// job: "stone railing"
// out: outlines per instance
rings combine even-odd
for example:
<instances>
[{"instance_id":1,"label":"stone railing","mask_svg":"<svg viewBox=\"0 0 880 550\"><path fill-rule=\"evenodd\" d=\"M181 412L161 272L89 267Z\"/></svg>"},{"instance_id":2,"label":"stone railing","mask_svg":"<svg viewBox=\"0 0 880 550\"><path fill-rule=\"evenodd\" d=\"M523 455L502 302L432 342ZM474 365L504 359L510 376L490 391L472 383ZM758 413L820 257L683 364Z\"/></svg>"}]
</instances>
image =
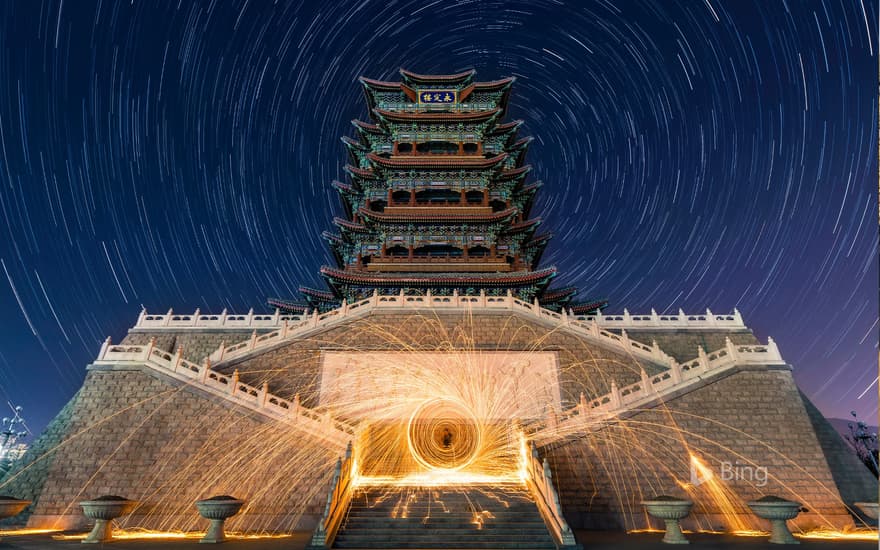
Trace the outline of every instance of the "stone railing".
<instances>
[{"instance_id":1,"label":"stone railing","mask_svg":"<svg viewBox=\"0 0 880 550\"><path fill-rule=\"evenodd\" d=\"M558 549L573 549L577 547L577 543L572 532L563 515L558 495L552 481L551 469L547 460L541 461L534 443L529 441L529 447L525 463L526 482L548 529L551 533Z\"/></svg>"},{"instance_id":2,"label":"stone railing","mask_svg":"<svg viewBox=\"0 0 880 550\"><path fill-rule=\"evenodd\" d=\"M540 446L574 433L582 432L586 428L617 416L624 411L637 409L678 393L701 385L707 377L719 374L739 366L758 365L786 365L773 339L769 337L767 345L747 345L735 344L728 338L724 347L708 354L699 346L696 358L682 364L673 361L669 369L650 376L642 369L640 381L619 388L615 381L611 381L610 393L588 400L582 392L578 405L557 415L552 410L540 427L528 437Z\"/></svg>"},{"instance_id":3,"label":"stone railing","mask_svg":"<svg viewBox=\"0 0 880 550\"><path fill-rule=\"evenodd\" d=\"M344 457L337 460L331 489L328 496L323 515L314 532L307 548L312 549L328 549L332 547L333 543L349 507L353 490L355 473L354 469L356 464L351 443L349 442Z\"/></svg>"},{"instance_id":4,"label":"stone railing","mask_svg":"<svg viewBox=\"0 0 880 550\"><path fill-rule=\"evenodd\" d=\"M305 316L298 315L282 315L277 308L273 314L254 314L252 309L246 314L229 314L225 309L219 314L203 314L197 309L193 314L184 314L174 313L170 308L166 314L149 314L143 309L133 329L156 329L169 328L176 329L199 328L231 328L235 329L246 328L272 328L277 327L286 322L300 322Z\"/></svg>"},{"instance_id":5,"label":"stone railing","mask_svg":"<svg viewBox=\"0 0 880 550\"><path fill-rule=\"evenodd\" d=\"M287 423L314 436L343 448L356 435L353 427L332 417L329 413L322 413L301 405L297 394L293 400L285 400L269 392L268 384L264 383L260 388L239 381L238 371L228 375L213 370L207 360L202 366L182 358L183 349L179 347L175 353L170 353L155 346L155 338L146 345L113 345L109 337L102 346L94 365L138 364L148 367L177 380L194 386L266 416Z\"/></svg>"},{"instance_id":6,"label":"stone railing","mask_svg":"<svg viewBox=\"0 0 880 550\"><path fill-rule=\"evenodd\" d=\"M739 311L735 308L732 314L715 314L708 308L704 314L687 314L680 309L677 314L658 314L653 308L650 314L630 314L625 308L623 314L604 314L600 311L593 315L578 315L573 318L579 321L591 322L595 321L601 326L605 328L634 329L646 328L667 329L689 328L706 329L746 329Z\"/></svg>"},{"instance_id":7,"label":"stone railing","mask_svg":"<svg viewBox=\"0 0 880 550\"><path fill-rule=\"evenodd\" d=\"M509 295L503 296L487 296L482 291L480 295L466 296L455 294L451 296L417 295L383 295L375 294L369 298L350 304L343 302L341 307L322 314L315 311L310 315L283 322L280 328L261 334L255 330L248 339L227 347L224 342L209 358L213 364L225 363L262 350L266 350L292 339L300 337L344 323L354 318L366 316L372 311L386 309L390 310L411 309L453 310L470 309L517 311L537 320L576 332L580 335L639 359L671 367L672 358L661 350L656 343L649 345L630 339L624 329L619 334L602 329L597 320L587 321L580 320L566 311L559 313L542 308L537 301L529 303Z\"/></svg>"},{"instance_id":8,"label":"stone railing","mask_svg":"<svg viewBox=\"0 0 880 550\"><path fill-rule=\"evenodd\" d=\"M176 330L212 328L217 329L278 329L285 325L295 326L309 321L316 313L297 315L280 313L277 308L273 314L254 314L252 309L246 314L229 314L225 309L219 314L203 314L198 309L192 314L174 313L172 309L162 314L152 314L142 310L133 329L148 329L152 330L171 329ZM603 329L742 329L746 328L739 312L736 308L732 314L716 314L709 310L700 314L687 314L680 310L677 314L659 314L652 309L650 314L630 314L626 308L622 314L575 315L570 312L557 313L541 308L542 315L563 316L571 321L590 323L595 322ZM514 308L514 302L533 312L535 306L510 296L487 296L483 294L475 296L428 296L404 296L404 301L399 300L399 295L380 296L381 300L375 303L376 307L438 308L449 309L474 308ZM373 297L355 303L372 302Z\"/></svg>"}]
</instances>

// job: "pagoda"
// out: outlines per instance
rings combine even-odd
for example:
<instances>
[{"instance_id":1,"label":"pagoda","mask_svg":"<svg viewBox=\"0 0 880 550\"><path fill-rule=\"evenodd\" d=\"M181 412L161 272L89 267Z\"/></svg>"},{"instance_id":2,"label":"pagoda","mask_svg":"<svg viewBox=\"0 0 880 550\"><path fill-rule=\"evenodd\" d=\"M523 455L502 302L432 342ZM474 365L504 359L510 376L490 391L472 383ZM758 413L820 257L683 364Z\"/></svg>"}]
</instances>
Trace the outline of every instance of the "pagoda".
<instances>
[{"instance_id":1,"label":"pagoda","mask_svg":"<svg viewBox=\"0 0 880 550\"><path fill-rule=\"evenodd\" d=\"M474 82L475 70L449 75L420 75L401 69L402 82L387 82L360 77L372 122L353 120L358 138L341 138L348 150L347 182L332 182L342 199L346 218L334 218L336 232L324 232L337 264L320 268L328 290L299 287L304 300L269 299L269 304L285 312L326 311L374 294L511 295L556 311L566 308L576 313L590 313L606 305L602 300L573 303L576 288L548 289L558 270L538 265L551 235L537 232L542 220L529 216L540 181L529 182L530 165L523 164L531 138L517 138L521 120L504 122L513 77L489 82Z\"/></svg>"}]
</instances>

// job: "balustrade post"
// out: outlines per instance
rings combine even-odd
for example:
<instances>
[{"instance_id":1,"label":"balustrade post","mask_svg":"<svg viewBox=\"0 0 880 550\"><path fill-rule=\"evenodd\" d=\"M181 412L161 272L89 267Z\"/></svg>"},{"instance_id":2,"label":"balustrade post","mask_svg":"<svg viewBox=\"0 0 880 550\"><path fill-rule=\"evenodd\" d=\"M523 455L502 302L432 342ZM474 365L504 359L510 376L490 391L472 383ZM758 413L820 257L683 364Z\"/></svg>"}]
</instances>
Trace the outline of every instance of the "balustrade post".
<instances>
[{"instance_id":1,"label":"balustrade post","mask_svg":"<svg viewBox=\"0 0 880 550\"><path fill-rule=\"evenodd\" d=\"M173 314L173 308L170 308L167 313L164 320L163 325L164 326L169 326L170 322L171 322L171 318Z\"/></svg>"},{"instance_id":2,"label":"balustrade post","mask_svg":"<svg viewBox=\"0 0 880 550\"><path fill-rule=\"evenodd\" d=\"M146 362L150 359L151 354L156 342L156 337L151 337L148 344L144 348L142 356L142 360Z\"/></svg>"},{"instance_id":3,"label":"balustrade post","mask_svg":"<svg viewBox=\"0 0 880 550\"><path fill-rule=\"evenodd\" d=\"M532 310L536 315L540 316L541 314L541 309L539 301L536 295L533 300L532 306Z\"/></svg>"},{"instance_id":4,"label":"balustrade post","mask_svg":"<svg viewBox=\"0 0 880 550\"><path fill-rule=\"evenodd\" d=\"M654 308L651 308L651 319L652 323L656 326L660 326L660 320L659 316Z\"/></svg>"},{"instance_id":5,"label":"balustrade post","mask_svg":"<svg viewBox=\"0 0 880 550\"><path fill-rule=\"evenodd\" d=\"M231 379L231 389L230 393L234 396L238 389L239 376L239 372L236 368L233 372Z\"/></svg>"},{"instance_id":6,"label":"balustrade post","mask_svg":"<svg viewBox=\"0 0 880 550\"><path fill-rule=\"evenodd\" d=\"M269 386L267 381L264 381L260 392L259 399L259 407L265 407L266 405L269 393Z\"/></svg>"},{"instance_id":7,"label":"balustrade post","mask_svg":"<svg viewBox=\"0 0 880 550\"><path fill-rule=\"evenodd\" d=\"M249 345L249 349L253 350L256 346L257 336L257 331L253 329L251 336Z\"/></svg>"},{"instance_id":8,"label":"balustrade post","mask_svg":"<svg viewBox=\"0 0 880 550\"><path fill-rule=\"evenodd\" d=\"M702 370L705 371L709 369L709 361L706 352L702 346L698 346L698 361Z\"/></svg>"},{"instance_id":9,"label":"balustrade post","mask_svg":"<svg viewBox=\"0 0 880 550\"><path fill-rule=\"evenodd\" d=\"M621 407L621 398L618 386L617 387L616 381L612 379L610 389L610 404L613 409L617 409Z\"/></svg>"},{"instance_id":10,"label":"balustrade post","mask_svg":"<svg viewBox=\"0 0 880 550\"><path fill-rule=\"evenodd\" d=\"M659 360L665 359L665 354L659 347L655 339L652 342L652 357Z\"/></svg>"},{"instance_id":11,"label":"balustrade post","mask_svg":"<svg viewBox=\"0 0 880 550\"><path fill-rule=\"evenodd\" d=\"M319 309L315 308L312 310L311 323L312 327L317 327L318 323L318 310Z\"/></svg>"},{"instance_id":12,"label":"balustrade post","mask_svg":"<svg viewBox=\"0 0 880 550\"><path fill-rule=\"evenodd\" d=\"M197 308L194 313L193 316L192 322L192 326L197 326L200 315L200 308Z\"/></svg>"},{"instance_id":13,"label":"balustrade post","mask_svg":"<svg viewBox=\"0 0 880 550\"><path fill-rule=\"evenodd\" d=\"M98 356L98 360L104 360L109 349L112 344L112 340L109 335L104 341L101 346Z\"/></svg>"},{"instance_id":14,"label":"balustrade post","mask_svg":"<svg viewBox=\"0 0 880 550\"><path fill-rule=\"evenodd\" d=\"M588 402L583 392L580 392L578 408L579 415L583 416L587 414L589 409Z\"/></svg>"},{"instance_id":15,"label":"balustrade post","mask_svg":"<svg viewBox=\"0 0 880 550\"><path fill-rule=\"evenodd\" d=\"M294 397L292 404L291 412L294 418L298 418L300 414L301 403L299 394L297 393Z\"/></svg>"},{"instance_id":16,"label":"balustrade post","mask_svg":"<svg viewBox=\"0 0 880 550\"><path fill-rule=\"evenodd\" d=\"M246 317L247 317L247 326L251 326L253 321L253 310L254 309L250 308Z\"/></svg>"},{"instance_id":17,"label":"balustrade post","mask_svg":"<svg viewBox=\"0 0 880 550\"><path fill-rule=\"evenodd\" d=\"M709 308L708 309L707 307L706 312L707 321L710 325L715 326L717 323L715 318L714 315Z\"/></svg>"},{"instance_id":18,"label":"balustrade post","mask_svg":"<svg viewBox=\"0 0 880 550\"><path fill-rule=\"evenodd\" d=\"M280 309L276 307L273 317L273 326L277 326L279 322L280 318Z\"/></svg>"},{"instance_id":19,"label":"balustrade post","mask_svg":"<svg viewBox=\"0 0 880 550\"><path fill-rule=\"evenodd\" d=\"M631 346L631 343L627 333L625 329L621 329L620 339L620 343L624 346L625 349L629 350Z\"/></svg>"},{"instance_id":20,"label":"balustrade post","mask_svg":"<svg viewBox=\"0 0 880 550\"><path fill-rule=\"evenodd\" d=\"M652 388L652 383L644 368L640 368L640 374L642 390L646 395Z\"/></svg>"},{"instance_id":21,"label":"balustrade post","mask_svg":"<svg viewBox=\"0 0 880 550\"><path fill-rule=\"evenodd\" d=\"M207 383L210 369L211 371L211 365L210 358L205 358L202 368L201 377L201 383Z\"/></svg>"},{"instance_id":22,"label":"balustrade post","mask_svg":"<svg viewBox=\"0 0 880 550\"><path fill-rule=\"evenodd\" d=\"M374 307L378 306L379 302L379 293L378 289L374 289L371 299L371 305Z\"/></svg>"},{"instance_id":23,"label":"balustrade post","mask_svg":"<svg viewBox=\"0 0 880 550\"><path fill-rule=\"evenodd\" d=\"M563 325L567 325L569 320L567 312L565 308L563 306L561 313L561 321Z\"/></svg>"},{"instance_id":24,"label":"balustrade post","mask_svg":"<svg viewBox=\"0 0 880 550\"><path fill-rule=\"evenodd\" d=\"M486 296L485 289L481 289L479 294L480 300L480 306L485 308L487 304L486 300Z\"/></svg>"},{"instance_id":25,"label":"balustrade post","mask_svg":"<svg viewBox=\"0 0 880 550\"><path fill-rule=\"evenodd\" d=\"M221 311L220 318L220 324L221 326L225 326L227 319L228 314L226 308L225 308Z\"/></svg>"},{"instance_id":26,"label":"balustrade post","mask_svg":"<svg viewBox=\"0 0 880 550\"><path fill-rule=\"evenodd\" d=\"M623 321L625 326L630 326L632 322L631 316L627 308L624 308L623 315Z\"/></svg>"},{"instance_id":27,"label":"balustrade post","mask_svg":"<svg viewBox=\"0 0 880 550\"><path fill-rule=\"evenodd\" d=\"M341 307L339 308L341 316L344 317L347 315L348 309L347 299L343 298L341 302Z\"/></svg>"},{"instance_id":28,"label":"balustrade post","mask_svg":"<svg viewBox=\"0 0 880 550\"><path fill-rule=\"evenodd\" d=\"M181 362L183 353L183 347L178 345L173 361L172 369L175 373L177 371Z\"/></svg>"},{"instance_id":29,"label":"balustrade post","mask_svg":"<svg viewBox=\"0 0 880 550\"><path fill-rule=\"evenodd\" d=\"M218 362L222 362L226 351L225 341L221 341L221 342L216 353L217 353L217 360Z\"/></svg>"},{"instance_id":30,"label":"balustrade post","mask_svg":"<svg viewBox=\"0 0 880 550\"><path fill-rule=\"evenodd\" d=\"M285 339L288 335L289 327L289 320L285 318L281 323L280 334L281 339Z\"/></svg>"},{"instance_id":31,"label":"balustrade post","mask_svg":"<svg viewBox=\"0 0 880 550\"><path fill-rule=\"evenodd\" d=\"M676 361L673 357L670 361L670 370L671 378L674 384L679 384L682 379L682 372L681 367L677 360Z\"/></svg>"},{"instance_id":32,"label":"balustrade post","mask_svg":"<svg viewBox=\"0 0 880 550\"><path fill-rule=\"evenodd\" d=\"M741 314L737 308L734 308L733 313L734 321L738 326L742 326L744 325L743 320Z\"/></svg>"},{"instance_id":33,"label":"balustrade post","mask_svg":"<svg viewBox=\"0 0 880 550\"><path fill-rule=\"evenodd\" d=\"M739 359L738 355L738 351L736 347L732 342L729 337L725 337L725 346L732 362L736 363Z\"/></svg>"},{"instance_id":34,"label":"balustrade post","mask_svg":"<svg viewBox=\"0 0 880 550\"><path fill-rule=\"evenodd\" d=\"M775 341L773 338L768 336L768 345L767 343L768 353L771 358L780 361L782 360L781 354Z\"/></svg>"},{"instance_id":35,"label":"balustrade post","mask_svg":"<svg viewBox=\"0 0 880 550\"><path fill-rule=\"evenodd\" d=\"M594 323L602 322L603 320L603 312L602 314L601 308L597 308L594 317Z\"/></svg>"},{"instance_id":36,"label":"balustrade post","mask_svg":"<svg viewBox=\"0 0 880 550\"><path fill-rule=\"evenodd\" d=\"M688 317L687 316L684 311L680 308L679 307L678 314L681 322L683 322L686 326L689 325Z\"/></svg>"},{"instance_id":37,"label":"balustrade post","mask_svg":"<svg viewBox=\"0 0 880 550\"><path fill-rule=\"evenodd\" d=\"M590 331L593 336L598 338L600 335L600 330L599 326L598 321L594 318L590 325Z\"/></svg>"},{"instance_id":38,"label":"balustrade post","mask_svg":"<svg viewBox=\"0 0 880 550\"><path fill-rule=\"evenodd\" d=\"M138 327L142 325L147 314L147 312L146 308L142 308L138 316L137 323L136 321L135 327Z\"/></svg>"}]
</instances>

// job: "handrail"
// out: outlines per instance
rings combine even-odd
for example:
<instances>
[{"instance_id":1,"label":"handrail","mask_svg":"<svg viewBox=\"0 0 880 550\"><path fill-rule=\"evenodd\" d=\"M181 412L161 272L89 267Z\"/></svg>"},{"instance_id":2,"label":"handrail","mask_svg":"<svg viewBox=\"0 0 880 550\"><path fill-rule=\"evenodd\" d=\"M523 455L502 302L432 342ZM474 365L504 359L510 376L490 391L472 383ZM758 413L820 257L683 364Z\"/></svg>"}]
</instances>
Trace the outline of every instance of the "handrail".
<instances>
[{"instance_id":1,"label":"handrail","mask_svg":"<svg viewBox=\"0 0 880 550\"><path fill-rule=\"evenodd\" d=\"M526 482L544 521L551 533L558 548L573 548L578 545L568 524L563 515L559 498L552 481L551 469L547 460L541 461L535 444L530 441L528 454L525 466L526 474Z\"/></svg>"},{"instance_id":2,"label":"handrail","mask_svg":"<svg viewBox=\"0 0 880 550\"><path fill-rule=\"evenodd\" d=\"M269 392L268 383L263 383L260 388L241 382L237 370L230 375L219 372L211 368L211 363L207 359L202 366L182 358L183 350L180 346L175 353L168 352L156 346L156 341L153 337L147 345L113 345L109 336L102 346L94 365L136 364L145 366L181 382L192 385L264 415L294 425L310 434L343 448L355 436L355 428L342 421L335 419L328 413L322 413L301 405L298 394L293 400L286 400Z\"/></svg>"},{"instance_id":3,"label":"handrail","mask_svg":"<svg viewBox=\"0 0 880 550\"><path fill-rule=\"evenodd\" d=\"M735 344L727 337L724 347L707 354L701 346L697 348L697 358L681 364L672 360L670 368L650 376L642 369L640 379L632 384L620 388L612 379L609 392L588 400L582 392L578 404L558 415L551 410L542 427L528 436L540 445L570 434L581 432L586 426L598 424L625 411L639 408L652 402L680 392L684 389L701 385L706 378L731 370L739 366L756 365L786 365L773 339L768 337L768 344L747 345Z\"/></svg>"},{"instance_id":4,"label":"handrail","mask_svg":"<svg viewBox=\"0 0 880 550\"><path fill-rule=\"evenodd\" d=\"M273 314L254 314L252 309L246 314L230 314L224 309L220 314L203 314L198 308L193 314L174 313L172 309L160 315L142 310L133 329L167 330L196 329L280 329L283 325L296 326L308 321L313 314L281 314L277 308ZM733 314L716 314L708 310L704 313L688 314L680 310L675 314L658 314L653 308L649 314L631 314L626 308L622 314L604 314L600 312L590 315L576 315L568 311L563 314L569 321L590 324L595 321L602 329L675 329L680 328L703 329L745 329L740 311L734 309ZM420 307L450 307L454 308L479 307L476 302L486 294L471 296L447 295L445 301L428 300L420 303ZM504 307L512 308L512 296L488 297L502 300ZM375 307L400 307L384 300ZM548 315L555 312L542 308L541 315ZM529 309L533 309L531 304L525 304Z\"/></svg>"},{"instance_id":5,"label":"handrail","mask_svg":"<svg viewBox=\"0 0 880 550\"><path fill-rule=\"evenodd\" d=\"M351 441L346 448L344 457L337 459L332 486L327 498L323 515L310 541L309 548L320 549L331 548L337 534L350 505L352 492L355 463Z\"/></svg>"},{"instance_id":6,"label":"handrail","mask_svg":"<svg viewBox=\"0 0 880 550\"><path fill-rule=\"evenodd\" d=\"M576 317L564 310L560 314L541 307L537 300L531 303L520 300L509 293L505 296L490 296L481 291L479 295L433 295L429 292L424 295L407 295L402 292L394 295L381 295L375 292L371 297L349 304L344 300L339 308L323 313L313 311L311 315L303 316L295 323L284 322L280 328L260 335L255 330L250 338L228 347L224 343L208 357L216 364L225 363L247 355L262 348L270 348L290 339L296 338L346 322L352 319L368 315L372 310L385 308L402 309L484 309L517 311L542 321L552 323L609 346L614 347L636 358L664 365L671 365L672 357L663 352L656 344L648 345L629 338L624 329L619 334L601 329L595 318L590 322L578 321Z\"/></svg>"}]
</instances>

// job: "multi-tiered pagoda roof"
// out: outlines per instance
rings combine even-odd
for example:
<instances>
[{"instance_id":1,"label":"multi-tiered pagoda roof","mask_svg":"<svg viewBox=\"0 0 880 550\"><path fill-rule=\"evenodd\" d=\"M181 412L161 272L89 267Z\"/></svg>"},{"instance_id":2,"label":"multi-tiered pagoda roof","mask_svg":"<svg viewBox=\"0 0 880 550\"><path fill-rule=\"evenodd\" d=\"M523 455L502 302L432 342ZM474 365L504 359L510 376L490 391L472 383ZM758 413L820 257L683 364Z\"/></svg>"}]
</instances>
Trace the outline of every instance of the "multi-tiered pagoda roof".
<instances>
[{"instance_id":1,"label":"multi-tiered pagoda roof","mask_svg":"<svg viewBox=\"0 0 880 550\"><path fill-rule=\"evenodd\" d=\"M332 182L342 199L346 217L333 219L337 232L324 232L337 264L320 268L329 290L300 287L304 301L271 299L269 303L286 311L327 310L374 294L411 293L500 295L508 293L551 309L569 308L581 313L605 307L602 300L573 304L574 288L548 289L557 269L538 265L551 235L538 232L541 218L529 217L534 197L541 183L527 180L531 167L523 163L531 138L516 138L521 121L503 122L513 77L490 82L474 82L474 70L451 75L421 75L401 69L402 82L388 82L361 78L372 122L353 120L358 138L343 137L351 161L344 167L349 182Z\"/></svg>"}]
</instances>

